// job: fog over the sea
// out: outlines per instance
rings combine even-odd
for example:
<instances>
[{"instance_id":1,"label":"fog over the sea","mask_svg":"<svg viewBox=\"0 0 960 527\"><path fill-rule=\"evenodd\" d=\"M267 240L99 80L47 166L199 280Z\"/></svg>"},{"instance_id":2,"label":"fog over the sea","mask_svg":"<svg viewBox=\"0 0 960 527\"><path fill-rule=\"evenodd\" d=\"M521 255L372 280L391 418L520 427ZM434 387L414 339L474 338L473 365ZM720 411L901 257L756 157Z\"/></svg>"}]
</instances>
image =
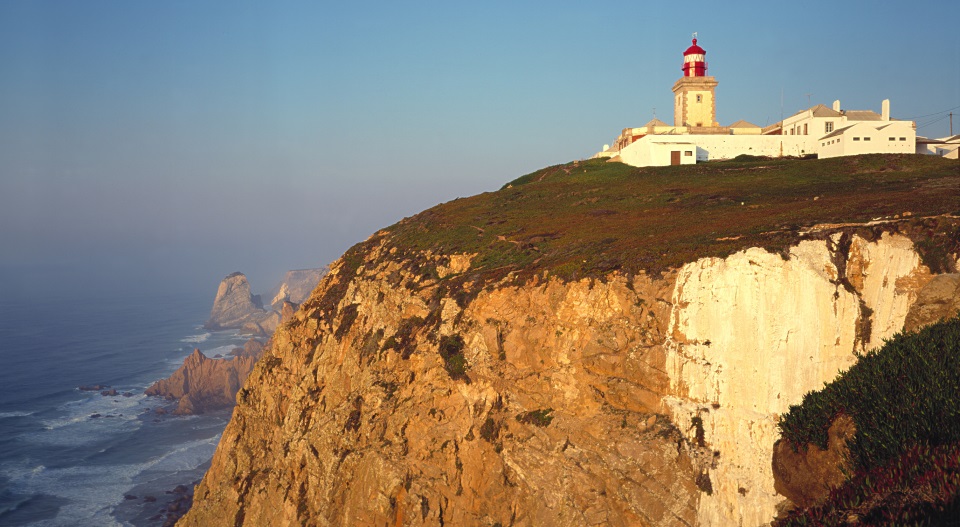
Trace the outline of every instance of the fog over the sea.
<instances>
[{"instance_id":1,"label":"fog over the sea","mask_svg":"<svg viewBox=\"0 0 960 527\"><path fill-rule=\"evenodd\" d=\"M812 104L841 100L845 108L879 110L881 99L891 98L893 117L918 120L918 135L947 136L947 121L922 117L960 105L960 39L955 17L939 16L943 3L736 3L697 2L618 5L490 2L367 3L299 2L0 2L0 294L25 296L51 290L194 293L212 296L221 277L235 270L246 272L257 292L270 289L286 269L325 265L377 229L440 202L498 188L506 182L543 166L589 157L627 126L640 126L654 116L672 122L672 85L679 76L682 53L696 30L717 81L717 114L723 126L742 118L763 127Z\"/></svg>"}]
</instances>

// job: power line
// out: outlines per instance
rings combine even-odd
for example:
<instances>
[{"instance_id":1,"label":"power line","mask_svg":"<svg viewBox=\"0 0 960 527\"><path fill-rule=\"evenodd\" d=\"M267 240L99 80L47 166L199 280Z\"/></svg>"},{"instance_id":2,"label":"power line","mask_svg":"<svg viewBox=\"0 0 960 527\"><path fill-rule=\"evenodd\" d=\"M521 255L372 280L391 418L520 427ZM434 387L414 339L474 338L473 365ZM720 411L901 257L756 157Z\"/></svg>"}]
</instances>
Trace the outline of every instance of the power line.
<instances>
[{"instance_id":1,"label":"power line","mask_svg":"<svg viewBox=\"0 0 960 527\"><path fill-rule=\"evenodd\" d=\"M918 123L916 127L917 127L917 129L923 128L942 121L946 120L948 117L948 115L942 115L942 116L926 122L922 124Z\"/></svg>"},{"instance_id":2,"label":"power line","mask_svg":"<svg viewBox=\"0 0 960 527\"><path fill-rule=\"evenodd\" d=\"M904 120L914 120L932 116L942 114L960 108L960 106L955 106L955 107L945 110L925 115L918 116L914 117L904 118Z\"/></svg>"}]
</instances>

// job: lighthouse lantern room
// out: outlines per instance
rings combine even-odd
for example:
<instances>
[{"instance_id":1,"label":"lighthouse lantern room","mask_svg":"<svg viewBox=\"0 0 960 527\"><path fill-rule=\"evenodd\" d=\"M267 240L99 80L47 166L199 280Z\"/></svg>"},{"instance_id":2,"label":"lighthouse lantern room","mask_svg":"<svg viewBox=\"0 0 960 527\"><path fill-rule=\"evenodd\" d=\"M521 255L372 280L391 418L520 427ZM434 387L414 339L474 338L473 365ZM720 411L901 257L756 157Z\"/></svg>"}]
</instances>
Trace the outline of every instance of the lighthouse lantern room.
<instances>
[{"instance_id":1,"label":"lighthouse lantern room","mask_svg":"<svg viewBox=\"0 0 960 527\"><path fill-rule=\"evenodd\" d=\"M705 59L705 50L697 45L697 38L692 38L692 44L684 53L684 63L682 67L685 77L701 77L706 76L707 65Z\"/></svg>"},{"instance_id":2,"label":"lighthouse lantern room","mask_svg":"<svg viewBox=\"0 0 960 527\"><path fill-rule=\"evenodd\" d=\"M707 64L705 57L706 51L697 44L697 34L694 33L691 46L683 53L684 61L682 66L683 76L675 83L673 90L675 97L675 114L674 125L678 127L699 128L714 127L718 126L715 117L715 88L718 84L714 77L706 76Z\"/></svg>"}]
</instances>

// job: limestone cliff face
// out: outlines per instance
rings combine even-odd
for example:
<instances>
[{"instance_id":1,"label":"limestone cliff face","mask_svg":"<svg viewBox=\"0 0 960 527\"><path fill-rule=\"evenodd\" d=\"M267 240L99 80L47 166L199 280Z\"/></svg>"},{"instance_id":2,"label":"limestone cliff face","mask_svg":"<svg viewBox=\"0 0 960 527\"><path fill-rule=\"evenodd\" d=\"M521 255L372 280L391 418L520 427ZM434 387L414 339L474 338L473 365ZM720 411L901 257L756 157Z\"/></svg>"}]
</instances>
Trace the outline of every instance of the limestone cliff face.
<instances>
[{"instance_id":1,"label":"limestone cliff face","mask_svg":"<svg viewBox=\"0 0 960 527\"><path fill-rule=\"evenodd\" d=\"M253 356L239 356L232 359L211 359L207 357L197 348L176 372L168 378L156 382L145 391L146 395L160 396L179 400L174 413L180 415L198 414L233 406L236 394L243 382L252 370L257 358Z\"/></svg>"},{"instance_id":2,"label":"limestone cliff face","mask_svg":"<svg viewBox=\"0 0 960 527\"><path fill-rule=\"evenodd\" d=\"M667 341L667 371L671 381L670 395L663 399L680 430L701 432L705 444L716 453L710 472L714 492L700 497L697 516L701 525L759 525L770 521L781 498L777 495L770 466L774 444L778 438L777 418L807 392L818 388L854 363L857 353L871 349L903 328L907 312L923 286L933 277L914 251L912 241L902 236L886 234L871 243L855 235L836 234L824 240L806 241L791 249L787 259L753 248L724 259L705 259L687 265L680 269L672 297L673 307Z\"/></svg>"},{"instance_id":3,"label":"limestone cliff face","mask_svg":"<svg viewBox=\"0 0 960 527\"><path fill-rule=\"evenodd\" d=\"M603 280L559 281L546 273L521 283L509 275L491 282L471 277L471 255L404 254L381 232L366 243L366 252L345 254L293 318L274 333L273 341L239 393L237 407L183 525L760 525L771 521L782 498L774 488L771 463L778 414L856 360L855 355L901 329L921 290L934 278L906 237L889 233L867 239L840 229L797 244L782 256L751 248L724 258L704 258L657 277L610 274ZM418 272L429 263L437 273Z\"/></svg>"}]
</instances>

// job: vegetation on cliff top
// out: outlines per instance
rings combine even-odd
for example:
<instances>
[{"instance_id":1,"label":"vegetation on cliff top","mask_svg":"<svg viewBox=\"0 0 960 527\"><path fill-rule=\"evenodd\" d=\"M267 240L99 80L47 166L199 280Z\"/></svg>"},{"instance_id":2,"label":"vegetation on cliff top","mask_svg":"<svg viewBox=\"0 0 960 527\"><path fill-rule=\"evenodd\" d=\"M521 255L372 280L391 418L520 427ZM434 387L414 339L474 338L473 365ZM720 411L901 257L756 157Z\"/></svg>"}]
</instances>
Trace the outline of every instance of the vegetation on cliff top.
<instances>
[{"instance_id":1,"label":"vegetation on cliff top","mask_svg":"<svg viewBox=\"0 0 960 527\"><path fill-rule=\"evenodd\" d=\"M590 160L549 167L516 179L498 191L443 203L385 229L390 244L402 251L432 251L436 254L475 253L473 272L531 275L545 270L566 279L605 275L611 271L658 273L705 256L723 257L753 245L781 252L802 238L805 230L817 224L866 223L877 219L960 214L960 163L932 156L894 155L870 155L819 160L767 159L736 160L683 166L637 168L604 160ZM945 236L951 243L934 243L930 247L960 246L956 225L946 227L936 220L914 221L908 236L921 232Z\"/></svg>"},{"instance_id":2,"label":"vegetation on cliff top","mask_svg":"<svg viewBox=\"0 0 960 527\"><path fill-rule=\"evenodd\" d=\"M853 476L845 485L834 491L821 506L796 513L781 525L824 525L845 524L848 514L854 512L866 523L913 522L947 513L960 514L960 354L960 315L953 319L929 326L914 334L899 334L879 349L861 356L857 363L819 391L808 393L801 404L792 406L779 423L783 438L798 448L810 442L826 448L828 427L841 413L853 417L857 432L848 445Z\"/></svg>"}]
</instances>

